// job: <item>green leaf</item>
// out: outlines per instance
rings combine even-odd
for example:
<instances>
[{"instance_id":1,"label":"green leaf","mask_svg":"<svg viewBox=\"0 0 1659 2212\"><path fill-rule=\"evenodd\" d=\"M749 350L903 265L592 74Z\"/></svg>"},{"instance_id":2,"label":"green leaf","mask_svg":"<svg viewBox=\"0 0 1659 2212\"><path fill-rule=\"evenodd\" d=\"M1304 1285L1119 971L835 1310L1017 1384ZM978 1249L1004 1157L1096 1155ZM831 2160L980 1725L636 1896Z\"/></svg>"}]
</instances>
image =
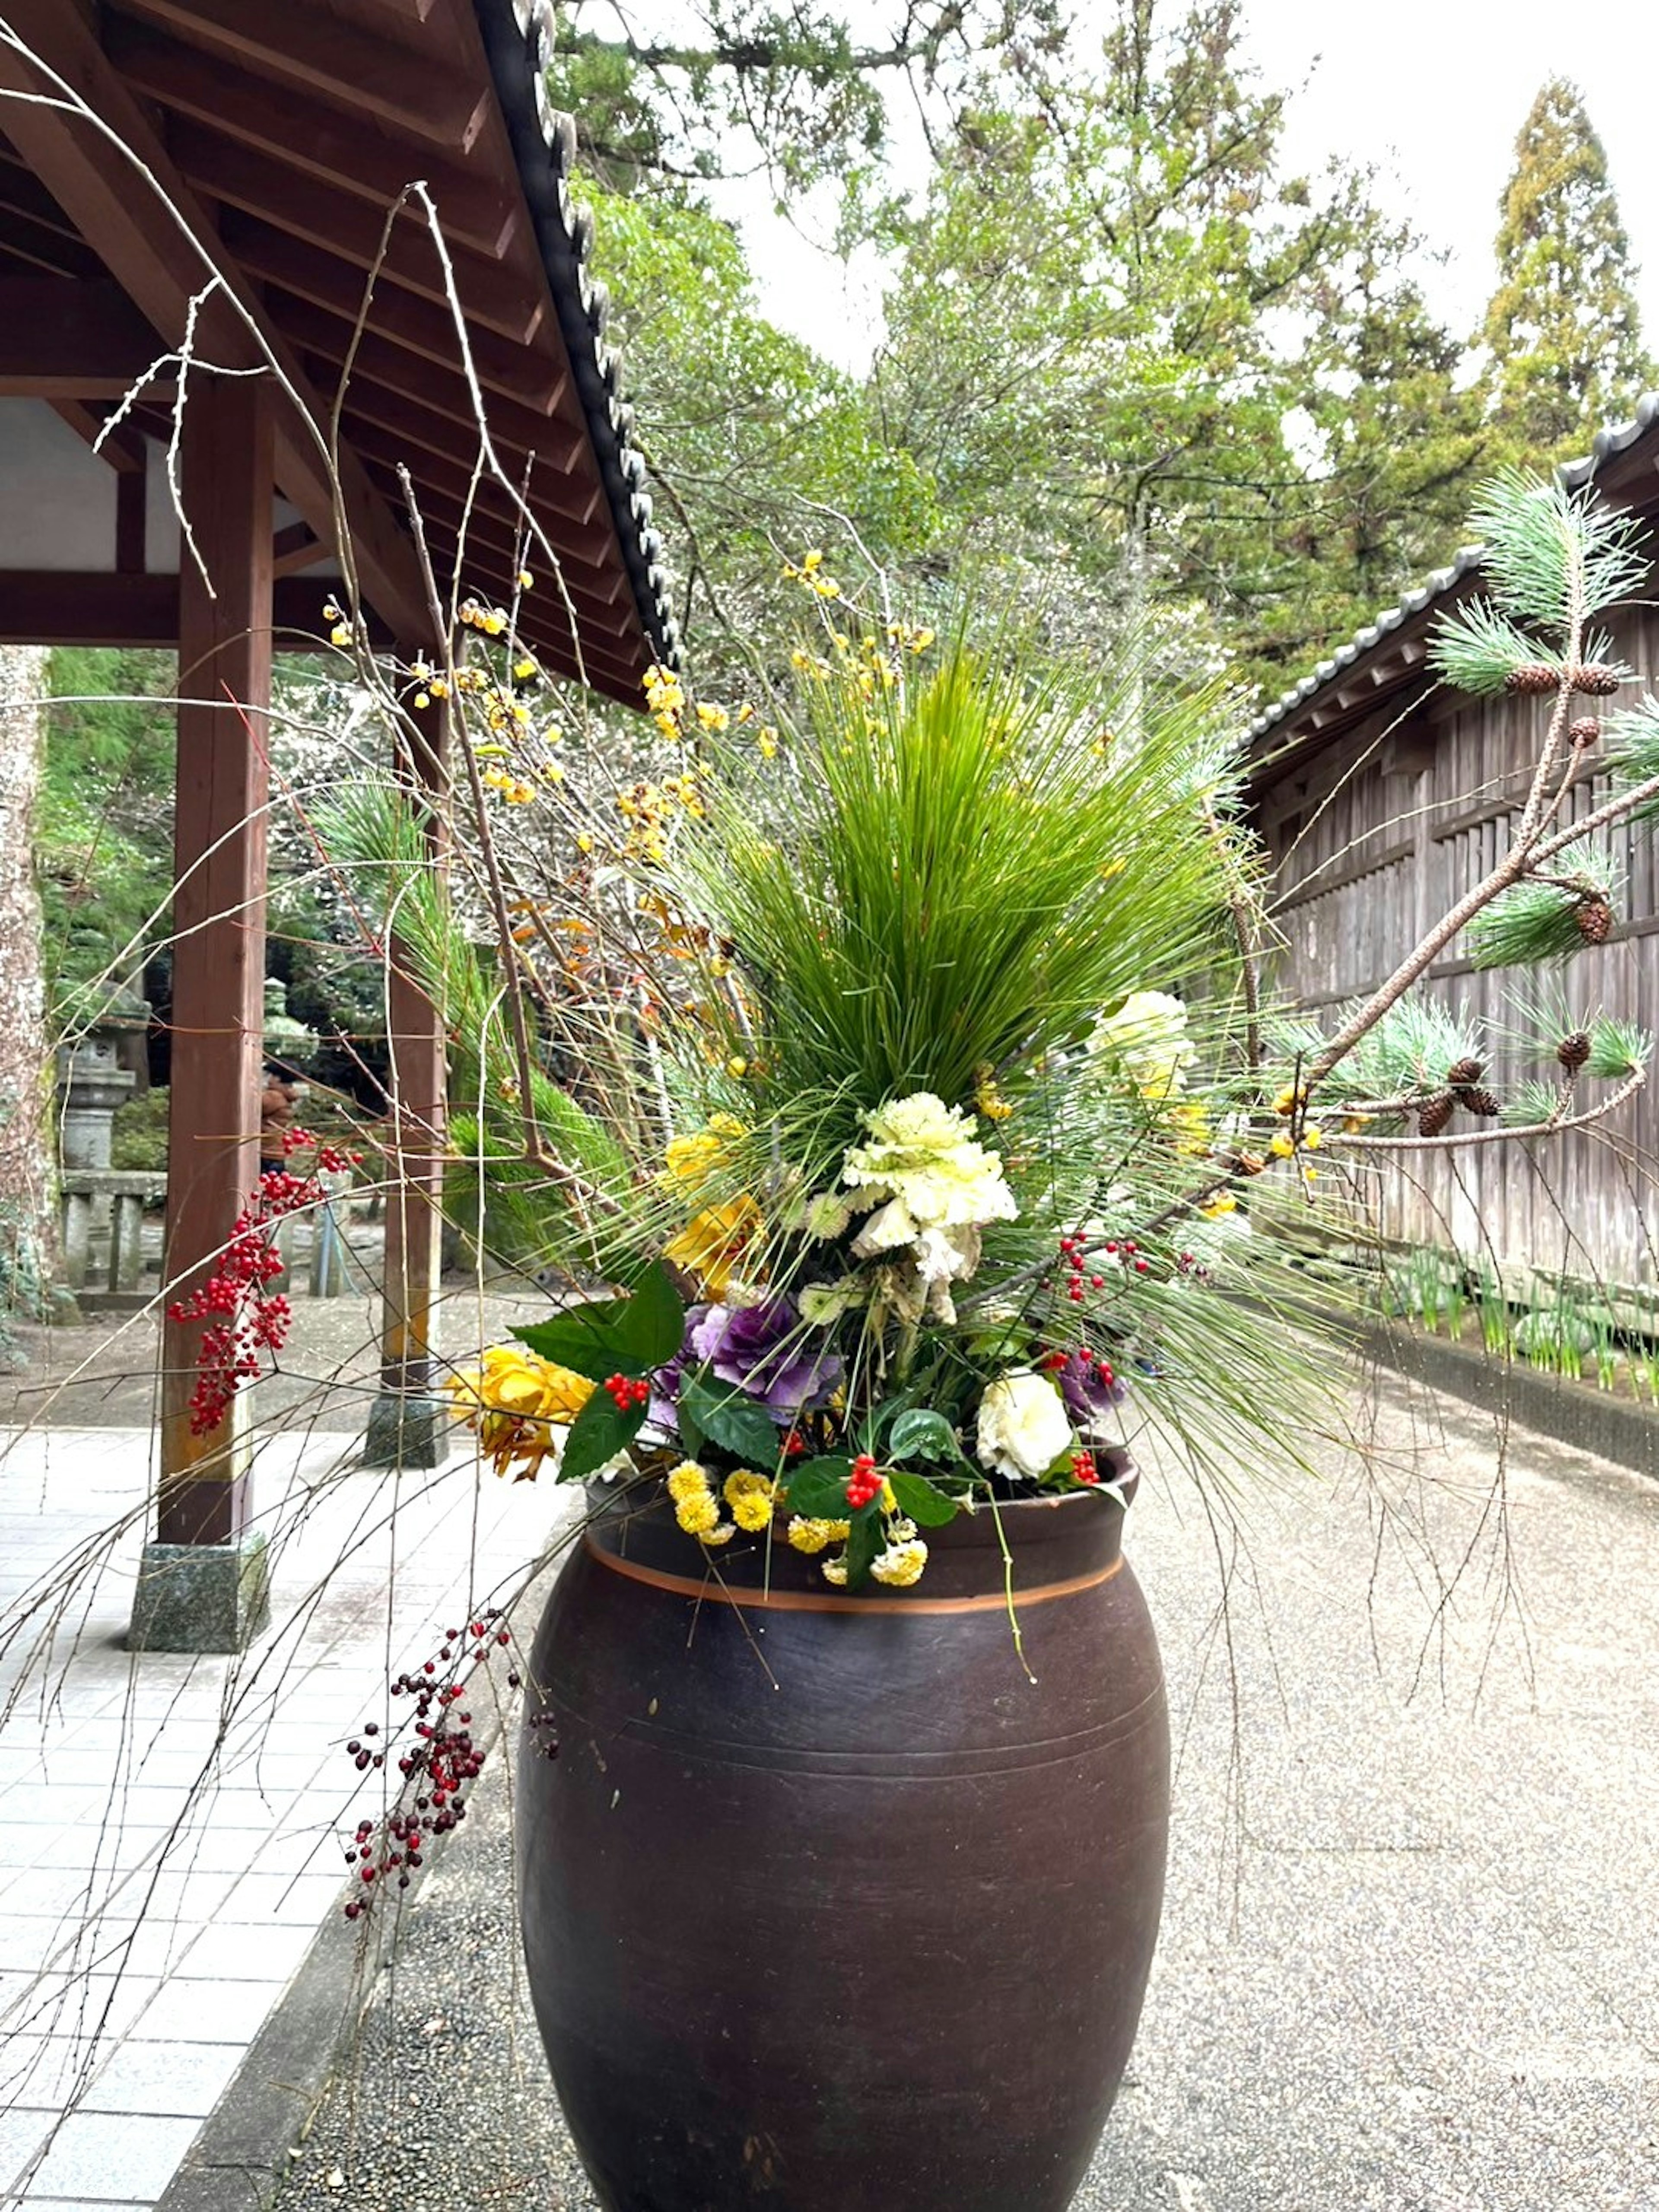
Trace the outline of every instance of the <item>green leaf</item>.
<instances>
[{"instance_id":1,"label":"green leaf","mask_svg":"<svg viewBox=\"0 0 1659 2212\"><path fill-rule=\"evenodd\" d=\"M954 1519L959 1509L958 1502L917 1474L896 1469L889 1478L902 1511L921 1527L941 1527Z\"/></svg>"},{"instance_id":2,"label":"green leaf","mask_svg":"<svg viewBox=\"0 0 1659 2212\"><path fill-rule=\"evenodd\" d=\"M684 1307L665 1267L657 1262L643 1274L638 1289L629 1297L576 1305L546 1322L513 1330L512 1334L539 1356L600 1382L616 1372L637 1378L672 1359L680 1349L684 1332Z\"/></svg>"},{"instance_id":3,"label":"green leaf","mask_svg":"<svg viewBox=\"0 0 1659 2212\"><path fill-rule=\"evenodd\" d=\"M779 1454L778 1430L763 1407L739 1393L720 1391L708 1382L706 1370L682 1380L678 1403L682 1417L687 1415L705 1437L724 1449L763 1471L775 1466Z\"/></svg>"},{"instance_id":4,"label":"green leaf","mask_svg":"<svg viewBox=\"0 0 1659 2212\"><path fill-rule=\"evenodd\" d=\"M560 1468L561 1480L580 1480L619 1453L632 1439L642 1424L646 1408L642 1406L618 1407L607 1393L597 1389L585 1404L570 1428Z\"/></svg>"},{"instance_id":5,"label":"green leaf","mask_svg":"<svg viewBox=\"0 0 1659 2212\"><path fill-rule=\"evenodd\" d=\"M862 1586L868 1579L871 1565L884 1546L884 1531L876 1499L853 1514L847 1550L848 1586L850 1589Z\"/></svg>"},{"instance_id":6,"label":"green leaf","mask_svg":"<svg viewBox=\"0 0 1659 2212\"><path fill-rule=\"evenodd\" d=\"M823 1456L804 1462L787 1472L786 1494L789 1511L805 1517L839 1520L848 1517L846 1486L851 1470L851 1460L844 1456Z\"/></svg>"},{"instance_id":7,"label":"green leaf","mask_svg":"<svg viewBox=\"0 0 1659 2212\"><path fill-rule=\"evenodd\" d=\"M961 1455L952 1426L941 1414L928 1409L917 1408L901 1413L894 1424L885 1449L885 1458L896 1462L923 1455L934 1462L954 1460Z\"/></svg>"}]
</instances>

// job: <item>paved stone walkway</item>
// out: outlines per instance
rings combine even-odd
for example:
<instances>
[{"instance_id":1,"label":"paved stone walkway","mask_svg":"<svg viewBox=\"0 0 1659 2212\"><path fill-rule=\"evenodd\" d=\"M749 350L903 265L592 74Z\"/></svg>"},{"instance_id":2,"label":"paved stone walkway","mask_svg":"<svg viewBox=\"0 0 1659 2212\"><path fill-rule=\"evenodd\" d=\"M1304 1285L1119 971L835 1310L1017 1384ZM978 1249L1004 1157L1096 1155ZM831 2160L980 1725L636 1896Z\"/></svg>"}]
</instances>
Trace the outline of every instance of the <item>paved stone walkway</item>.
<instances>
[{"instance_id":1,"label":"paved stone walkway","mask_svg":"<svg viewBox=\"0 0 1659 2212\"><path fill-rule=\"evenodd\" d=\"M366 1719L386 1713L387 1675L422 1663L449 1618L465 1617L538 1552L557 1508L546 1493L475 1477L465 1454L435 1474L370 1474L351 1469L354 1440L341 1435L267 1438L256 1465L256 1498L275 1546L273 1630L244 1661L127 1653L123 1647L145 1521L149 1431L47 1429L0 1436L0 2205L153 2205L341 1896L340 1832L382 1804L383 1777L359 1774L343 1747ZM43 1668L38 1639L53 1609L31 1609L31 1595L78 1554L94 1566L58 1620L55 1649Z\"/></svg>"}]
</instances>

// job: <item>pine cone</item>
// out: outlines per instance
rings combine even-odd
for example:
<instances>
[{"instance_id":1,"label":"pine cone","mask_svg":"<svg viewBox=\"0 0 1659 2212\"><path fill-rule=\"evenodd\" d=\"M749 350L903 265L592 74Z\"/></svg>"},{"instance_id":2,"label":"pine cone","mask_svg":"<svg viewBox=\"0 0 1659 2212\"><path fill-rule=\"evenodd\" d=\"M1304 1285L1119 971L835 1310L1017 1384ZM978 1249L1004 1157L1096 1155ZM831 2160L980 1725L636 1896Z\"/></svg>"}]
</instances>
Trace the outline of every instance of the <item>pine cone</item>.
<instances>
[{"instance_id":1,"label":"pine cone","mask_svg":"<svg viewBox=\"0 0 1659 2212\"><path fill-rule=\"evenodd\" d=\"M1596 894L1583 899L1577 908L1575 917L1581 935L1586 944L1595 945L1605 943L1610 933L1613 920L1611 906L1604 896Z\"/></svg>"},{"instance_id":2,"label":"pine cone","mask_svg":"<svg viewBox=\"0 0 1659 2212\"><path fill-rule=\"evenodd\" d=\"M1546 663L1520 664L1508 672L1504 680L1504 689L1509 694L1542 695L1554 692L1559 689L1562 671Z\"/></svg>"},{"instance_id":3,"label":"pine cone","mask_svg":"<svg viewBox=\"0 0 1659 2212\"><path fill-rule=\"evenodd\" d=\"M1447 1070L1446 1081L1449 1087L1456 1091L1479 1082L1485 1072L1485 1063L1477 1058L1468 1057L1460 1060Z\"/></svg>"},{"instance_id":4,"label":"pine cone","mask_svg":"<svg viewBox=\"0 0 1659 2212\"><path fill-rule=\"evenodd\" d=\"M1599 741L1601 732L1601 726L1598 718L1593 715L1577 718L1570 725L1569 736L1574 747L1582 750L1595 744Z\"/></svg>"},{"instance_id":5,"label":"pine cone","mask_svg":"<svg viewBox=\"0 0 1659 2212\"><path fill-rule=\"evenodd\" d=\"M1557 1056L1559 1065L1571 1073L1575 1073L1586 1064L1591 1051L1591 1038L1588 1033L1578 1030L1564 1037L1558 1045Z\"/></svg>"},{"instance_id":6,"label":"pine cone","mask_svg":"<svg viewBox=\"0 0 1659 2212\"><path fill-rule=\"evenodd\" d=\"M1625 680L1616 669L1602 664L1586 664L1571 671L1572 689L1577 692L1590 696L1607 696L1618 690Z\"/></svg>"},{"instance_id":7,"label":"pine cone","mask_svg":"<svg viewBox=\"0 0 1659 2212\"><path fill-rule=\"evenodd\" d=\"M1452 1117L1453 1102L1449 1097L1443 1097L1433 1101L1420 1110L1418 1119L1418 1134L1425 1137L1436 1137L1445 1129Z\"/></svg>"},{"instance_id":8,"label":"pine cone","mask_svg":"<svg viewBox=\"0 0 1659 2212\"><path fill-rule=\"evenodd\" d=\"M1461 1095L1459 1103L1473 1114L1482 1118L1496 1118L1501 1111L1500 1103L1495 1094L1488 1089L1476 1086L1466 1089Z\"/></svg>"}]
</instances>

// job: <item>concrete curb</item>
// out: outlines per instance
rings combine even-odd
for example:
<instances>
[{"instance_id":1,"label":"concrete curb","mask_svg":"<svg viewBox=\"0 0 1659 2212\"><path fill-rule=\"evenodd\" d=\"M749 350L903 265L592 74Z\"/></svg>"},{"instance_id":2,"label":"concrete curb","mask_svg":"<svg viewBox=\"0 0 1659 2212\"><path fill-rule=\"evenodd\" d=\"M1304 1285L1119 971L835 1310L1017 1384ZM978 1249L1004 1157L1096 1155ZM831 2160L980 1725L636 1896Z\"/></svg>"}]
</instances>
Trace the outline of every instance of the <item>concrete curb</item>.
<instances>
[{"instance_id":1,"label":"concrete curb","mask_svg":"<svg viewBox=\"0 0 1659 2212\"><path fill-rule=\"evenodd\" d=\"M402 1911L414 1904L432 1871L465 1834L465 1825L428 1841L408 1891L399 1893L398 1915L388 1928L347 1923L342 1909L352 1887L344 1880L333 1908L155 2206L155 2212L268 2212L291 2167L289 2154L304 2138L395 1951ZM556 1569L550 1569L527 1589L509 1618L516 1638L526 1650ZM473 1740L492 1758L501 1748L505 1735L505 1699L494 1697Z\"/></svg>"},{"instance_id":2,"label":"concrete curb","mask_svg":"<svg viewBox=\"0 0 1659 2212\"><path fill-rule=\"evenodd\" d=\"M1597 1455L1659 1483L1659 1413L1580 1383L1535 1372L1520 1362L1496 1358L1483 1351L1405 1329L1371 1329L1361 1340L1364 1356L1433 1389L1469 1402L1575 1449Z\"/></svg>"}]
</instances>

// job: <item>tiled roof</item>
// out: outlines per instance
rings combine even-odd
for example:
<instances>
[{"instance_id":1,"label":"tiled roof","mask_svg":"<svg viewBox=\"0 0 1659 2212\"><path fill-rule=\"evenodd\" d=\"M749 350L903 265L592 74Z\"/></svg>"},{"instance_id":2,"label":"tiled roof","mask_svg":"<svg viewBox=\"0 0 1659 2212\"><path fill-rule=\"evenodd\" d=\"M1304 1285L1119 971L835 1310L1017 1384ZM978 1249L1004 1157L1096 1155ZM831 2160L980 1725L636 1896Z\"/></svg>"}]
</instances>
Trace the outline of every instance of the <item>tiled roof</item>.
<instances>
[{"instance_id":1,"label":"tiled roof","mask_svg":"<svg viewBox=\"0 0 1659 2212\"><path fill-rule=\"evenodd\" d=\"M574 120L553 107L547 88L557 27L551 0L474 0L479 24L525 194L530 207L565 344L642 623L662 662L677 664L680 647L663 560L663 540L653 523L644 459L630 441L634 414L621 389L621 356L605 339L610 295L587 266L595 229L591 210L573 198L569 182L577 143Z\"/></svg>"},{"instance_id":2,"label":"tiled roof","mask_svg":"<svg viewBox=\"0 0 1659 2212\"><path fill-rule=\"evenodd\" d=\"M1253 742L1267 734L1324 688L1336 676L1361 659L1392 632L1447 594L1480 566L1485 548L1474 545L1460 549L1450 565L1432 573L1425 582L1390 606L1258 714L1249 728L1246 742ZM1562 465L1557 475L1566 489L1577 489L1588 483L1606 460L1632 447L1659 418L1659 392L1644 395L1632 421L1600 431L1589 455Z\"/></svg>"}]
</instances>

